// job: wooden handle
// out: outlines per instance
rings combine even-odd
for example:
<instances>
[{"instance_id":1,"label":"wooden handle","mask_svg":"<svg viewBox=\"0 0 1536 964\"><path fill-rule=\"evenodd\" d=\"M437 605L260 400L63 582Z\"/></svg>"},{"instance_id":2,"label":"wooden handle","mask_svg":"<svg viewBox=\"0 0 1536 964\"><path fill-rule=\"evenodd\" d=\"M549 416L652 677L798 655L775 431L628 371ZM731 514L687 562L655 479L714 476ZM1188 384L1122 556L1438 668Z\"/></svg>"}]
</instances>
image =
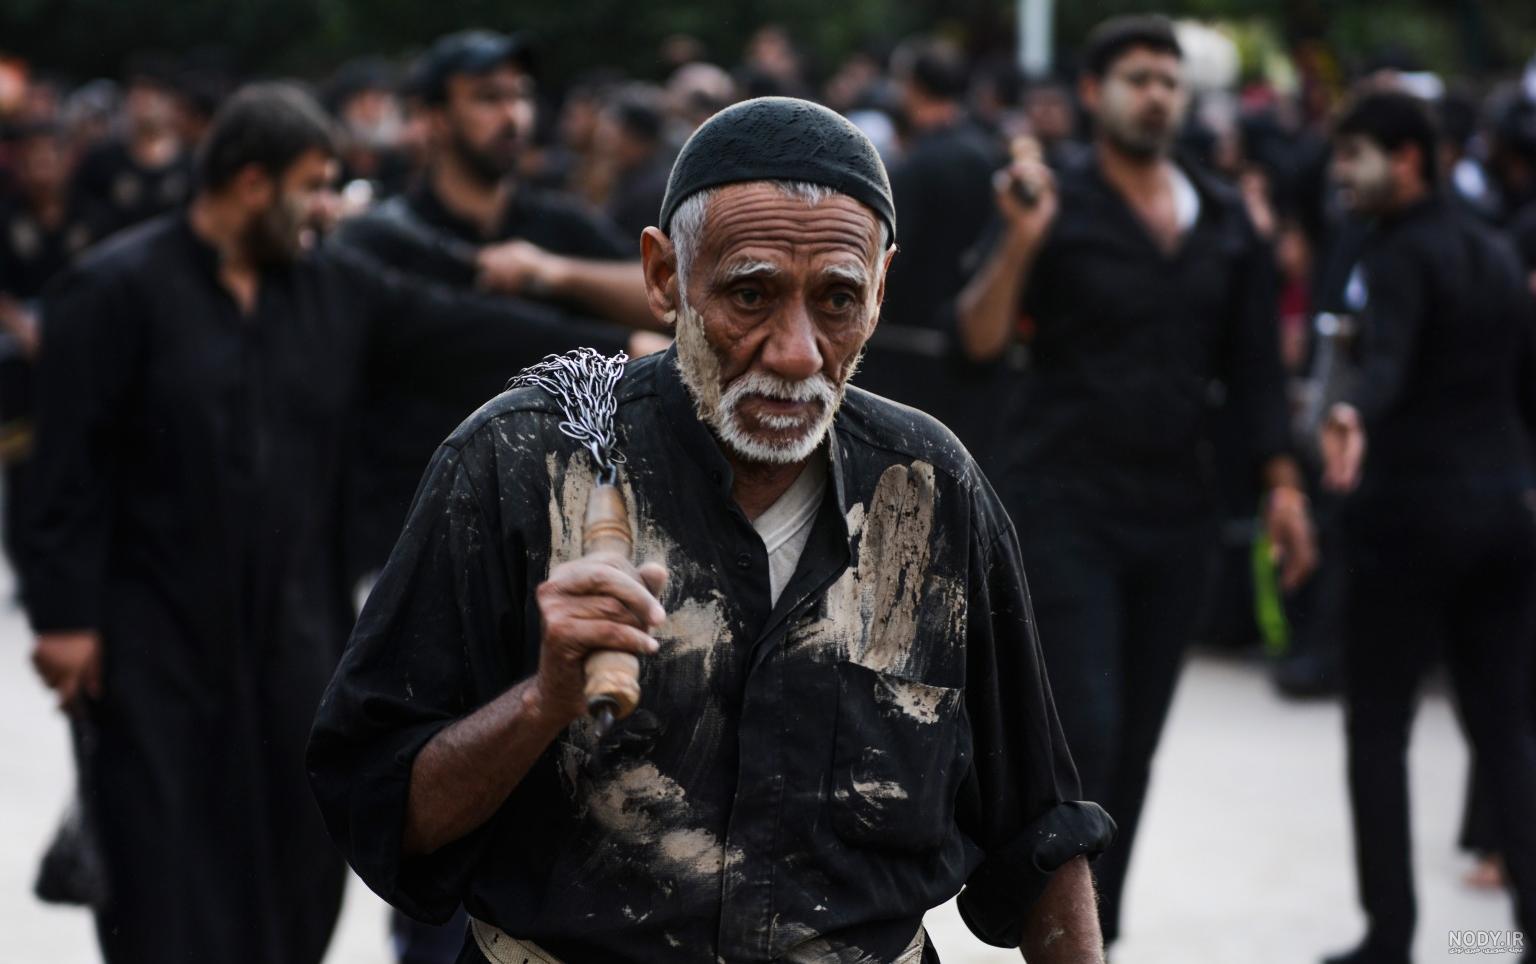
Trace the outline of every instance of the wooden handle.
<instances>
[{"instance_id":1,"label":"wooden handle","mask_svg":"<svg viewBox=\"0 0 1536 964\"><path fill-rule=\"evenodd\" d=\"M590 653L585 662L585 695L589 712L595 716L622 719L634 710L640 698L638 658L631 653L606 650ZM583 526L582 547L584 555L603 553L617 555L632 563L633 539L627 508L621 491L614 485L599 484L594 487L589 497Z\"/></svg>"}]
</instances>

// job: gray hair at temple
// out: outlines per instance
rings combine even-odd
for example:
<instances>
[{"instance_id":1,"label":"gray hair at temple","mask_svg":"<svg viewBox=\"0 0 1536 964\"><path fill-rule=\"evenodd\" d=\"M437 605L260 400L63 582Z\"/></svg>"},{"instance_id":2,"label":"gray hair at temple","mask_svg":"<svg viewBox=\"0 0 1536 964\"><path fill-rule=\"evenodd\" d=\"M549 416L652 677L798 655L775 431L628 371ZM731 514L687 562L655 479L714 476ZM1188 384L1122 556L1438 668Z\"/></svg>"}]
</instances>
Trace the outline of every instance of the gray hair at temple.
<instances>
[{"instance_id":1,"label":"gray hair at temple","mask_svg":"<svg viewBox=\"0 0 1536 964\"><path fill-rule=\"evenodd\" d=\"M701 190L685 198L677 207L671 218L668 235L673 244L680 292L685 300L688 279L704 228L710 202L726 185ZM801 181L773 180L754 183L770 183L790 199L796 200L810 207L814 207L831 197L842 193L825 185ZM889 251L892 244L890 225L874 211L869 211L880 226L881 234L880 251Z\"/></svg>"}]
</instances>

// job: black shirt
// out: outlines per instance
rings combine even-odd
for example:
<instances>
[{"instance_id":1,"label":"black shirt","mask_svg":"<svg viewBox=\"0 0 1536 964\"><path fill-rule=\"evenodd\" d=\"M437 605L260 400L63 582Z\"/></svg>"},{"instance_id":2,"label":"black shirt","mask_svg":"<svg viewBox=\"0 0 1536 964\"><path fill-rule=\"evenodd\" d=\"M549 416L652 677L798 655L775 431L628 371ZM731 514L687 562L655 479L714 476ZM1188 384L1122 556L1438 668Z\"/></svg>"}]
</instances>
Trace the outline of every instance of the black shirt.
<instances>
[{"instance_id":1,"label":"black shirt","mask_svg":"<svg viewBox=\"0 0 1536 964\"><path fill-rule=\"evenodd\" d=\"M1366 239L1360 269L1365 301L1361 314L1360 381L1348 397L1364 416L1368 443L1362 494L1401 486L1459 481L1507 492L1528 488L1531 478L1522 412L1536 417L1536 314L1521 263L1510 245L1488 228L1439 199L1432 198L1378 224Z\"/></svg>"},{"instance_id":2,"label":"black shirt","mask_svg":"<svg viewBox=\"0 0 1536 964\"><path fill-rule=\"evenodd\" d=\"M991 139L977 126L964 121L918 134L901 160L892 166L890 177L901 236L900 248L886 282L886 302L882 310L882 324L938 328L950 333L954 320L949 304L969 278L966 258L986 230L995 211L991 176L1006 160Z\"/></svg>"},{"instance_id":3,"label":"black shirt","mask_svg":"<svg viewBox=\"0 0 1536 964\"><path fill-rule=\"evenodd\" d=\"M605 205L605 214L618 228L622 236L631 240L631 253L638 255L640 237L646 227L657 225L668 182L672 164L670 153L658 150L657 155L631 169L619 172L613 184Z\"/></svg>"},{"instance_id":4,"label":"black shirt","mask_svg":"<svg viewBox=\"0 0 1536 964\"><path fill-rule=\"evenodd\" d=\"M36 631L99 630L105 655L97 783L110 800L101 830L122 936L140 960L198 960L238 946L243 960L287 964L318 960L335 915L324 906L325 879L340 887L340 866L306 788L301 763L307 728L351 623L350 589L340 567L344 469L355 440L356 406L373 362L391 361L408 374L393 390L425 397L453 386L454 373L499 366L526 336L525 320L387 276L338 251L320 251L262 275L254 308L245 315L218 279L218 253L194 234L183 215L167 215L109 238L51 285L44 299L36 448L24 528L23 599ZM163 919L152 907L198 908Z\"/></svg>"},{"instance_id":5,"label":"black shirt","mask_svg":"<svg viewBox=\"0 0 1536 964\"><path fill-rule=\"evenodd\" d=\"M770 604L767 550L732 498L729 466L697 417L669 352L632 363L618 389L617 431L626 462L621 474L641 559L664 560L670 569L661 654L643 662L641 707L598 743L589 720L570 725L487 824L426 858L403 859L399 847L413 758L437 732L535 672L540 647L535 589L554 564L577 556L591 464L559 430L560 412L543 392L523 388L495 399L462 426L435 455L404 534L365 609L317 718L309 756L312 783L335 838L369 886L411 915L443 921L462 899L470 914L570 961L771 961L796 953L891 961L917 934L923 913L956 893L976 933L999 945L1017 944L1023 915L1054 867L1105 846L1113 827L1095 805L1074 801L1078 782L1053 708L1011 526L996 498L953 436L922 414L851 389L831 432L829 486L799 566L776 606Z\"/></svg>"},{"instance_id":6,"label":"black shirt","mask_svg":"<svg viewBox=\"0 0 1536 964\"><path fill-rule=\"evenodd\" d=\"M496 301L539 318L560 317L565 331L555 345L546 337L529 336L522 351L507 359L507 371L483 371L481 379L461 370L456 372L456 389L425 401L392 391L367 399L363 432L368 455L355 483L359 520L348 568L362 574L381 567L404 519L421 474L435 447L479 404L502 389L509 375L553 352L587 345L609 354L626 346L628 330L589 319L587 312L573 304L472 293L476 274L475 258L480 244L519 238L559 254L592 259L624 259L634 254L613 226L574 199L554 192L519 184L497 229L490 238L481 235L478 227L449 211L425 182L409 195L391 198L365 214L344 222L334 241L393 269L466 291L465 298ZM385 372L373 384L386 387L411 380L409 372Z\"/></svg>"},{"instance_id":7,"label":"black shirt","mask_svg":"<svg viewBox=\"0 0 1536 964\"><path fill-rule=\"evenodd\" d=\"M1192 168L1183 168L1200 197L1200 213L1171 256L1161 249L1121 195L1104 179L1093 156L1058 172L1060 211L1030 272L1023 308L1035 324L1030 370L1021 380L1010 422L1008 483L1013 491L1062 498L1087 507L1115 506L1139 515L1163 517L1205 514L1212 508L1210 438L1213 410L1222 403L1237 406L1253 466L1287 449L1283 374L1278 355L1275 273L1269 250L1254 234L1239 196Z\"/></svg>"},{"instance_id":8,"label":"black shirt","mask_svg":"<svg viewBox=\"0 0 1536 964\"><path fill-rule=\"evenodd\" d=\"M167 164L158 168L145 167L134 158L125 142L114 139L94 148L82 158L72 181L72 194L108 212L113 230L124 228L177 208L189 198L193 187L193 161L189 152L182 151Z\"/></svg>"},{"instance_id":9,"label":"black shirt","mask_svg":"<svg viewBox=\"0 0 1536 964\"><path fill-rule=\"evenodd\" d=\"M995 214L991 177L1003 160L993 141L976 125L965 121L917 134L904 157L892 166L890 174L900 233L899 249L888 274L880 321L854 383L871 391L923 410L946 424L991 468L987 458L997 426L995 406L1000 366L977 365L964 359L956 339L955 299L968 279L975 247Z\"/></svg>"},{"instance_id":10,"label":"black shirt","mask_svg":"<svg viewBox=\"0 0 1536 964\"><path fill-rule=\"evenodd\" d=\"M514 190L499 224L491 236L482 236L477 226L451 212L425 182L410 196L409 202L414 212L425 221L470 242L488 242L522 239L554 253L575 257L605 260L620 260L634 257L635 241L624 236L613 223L575 197L555 190L520 183Z\"/></svg>"},{"instance_id":11,"label":"black shirt","mask_svg":"<svg viewBox=\"0 0 1536 964\"><path fill-rule=\"evenodd\" d=\"M63 218L55 225L46 225L20 197L9 200L0 199L0 292L22 303L37 298L49 280L64 269L91 244L111 229L108 214L86 201L76 201L68 205Z\"/></svg>"}]
</instances>

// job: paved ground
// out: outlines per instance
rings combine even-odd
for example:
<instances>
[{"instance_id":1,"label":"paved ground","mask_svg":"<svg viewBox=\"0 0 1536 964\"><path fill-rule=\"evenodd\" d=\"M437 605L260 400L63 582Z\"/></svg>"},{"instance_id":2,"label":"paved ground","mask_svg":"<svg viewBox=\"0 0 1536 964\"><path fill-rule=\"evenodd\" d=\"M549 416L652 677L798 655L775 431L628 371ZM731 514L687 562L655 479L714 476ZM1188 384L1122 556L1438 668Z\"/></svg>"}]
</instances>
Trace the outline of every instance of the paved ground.
<instances>
[{"instance_id":1,"label":"paved ground","mask_svg":"<svg viewBox=\"0 0 1536 964\"><path fill-rule=\"evenodd\" d=\"M1157 770L1139 852L1131 876L1125 940L1114 956L1115 964L1303 964L1354 941L1361 923L1353 898L1338 709L1328 704L1297 706L1276 699L1254 666L1210 656L1195 659L1184 679ZM17 613L0 611L0 964L88 964L97 960L86 914L41 906L29 893L36 857L70 791L65 730L26 664L27 637ZM1430 694L1420 715L1412 758L1416 857L1422 918L1417 949L1419 961L1461 960L1448 953L1448 931L1512 927L1503 898L1466 892L1457 881L1467 864L1453 847L1467 760L1443 695ZM329 964L389 964L382 904L354 880ZM1017 955L982 947L946 908L930 916L930 930L947 963L956 964L1017 960ZM7 579L0 573L0 598L9 598ZM1480 958L1513 963L1514 957Z\"/></svg>"}]
</instances>

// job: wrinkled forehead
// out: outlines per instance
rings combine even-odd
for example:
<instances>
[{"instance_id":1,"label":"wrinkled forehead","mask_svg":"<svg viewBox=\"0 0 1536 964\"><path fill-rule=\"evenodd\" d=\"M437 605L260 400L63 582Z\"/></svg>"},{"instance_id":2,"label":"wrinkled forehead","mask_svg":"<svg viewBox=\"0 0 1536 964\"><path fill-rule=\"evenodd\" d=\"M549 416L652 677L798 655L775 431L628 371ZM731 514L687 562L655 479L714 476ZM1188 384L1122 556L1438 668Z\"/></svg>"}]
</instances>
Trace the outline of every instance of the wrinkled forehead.
<instances>
[{"instance_id":1,"label":"wrinkled forehead","mask_svg":"<svg viewBox=\"0 0 1536 964\"><path fill-rule=\"evenodd\" d=\"M726 186L716 190L708 203L698 248L703 261L719 264L740 257L759 257L790 261L810 259L844 261L865 267L880 253L881 221L873 210L848 195L832 192L812 206L804 198L792 195L769 183L756 182Z\"/></svg>"}]
</instances>

